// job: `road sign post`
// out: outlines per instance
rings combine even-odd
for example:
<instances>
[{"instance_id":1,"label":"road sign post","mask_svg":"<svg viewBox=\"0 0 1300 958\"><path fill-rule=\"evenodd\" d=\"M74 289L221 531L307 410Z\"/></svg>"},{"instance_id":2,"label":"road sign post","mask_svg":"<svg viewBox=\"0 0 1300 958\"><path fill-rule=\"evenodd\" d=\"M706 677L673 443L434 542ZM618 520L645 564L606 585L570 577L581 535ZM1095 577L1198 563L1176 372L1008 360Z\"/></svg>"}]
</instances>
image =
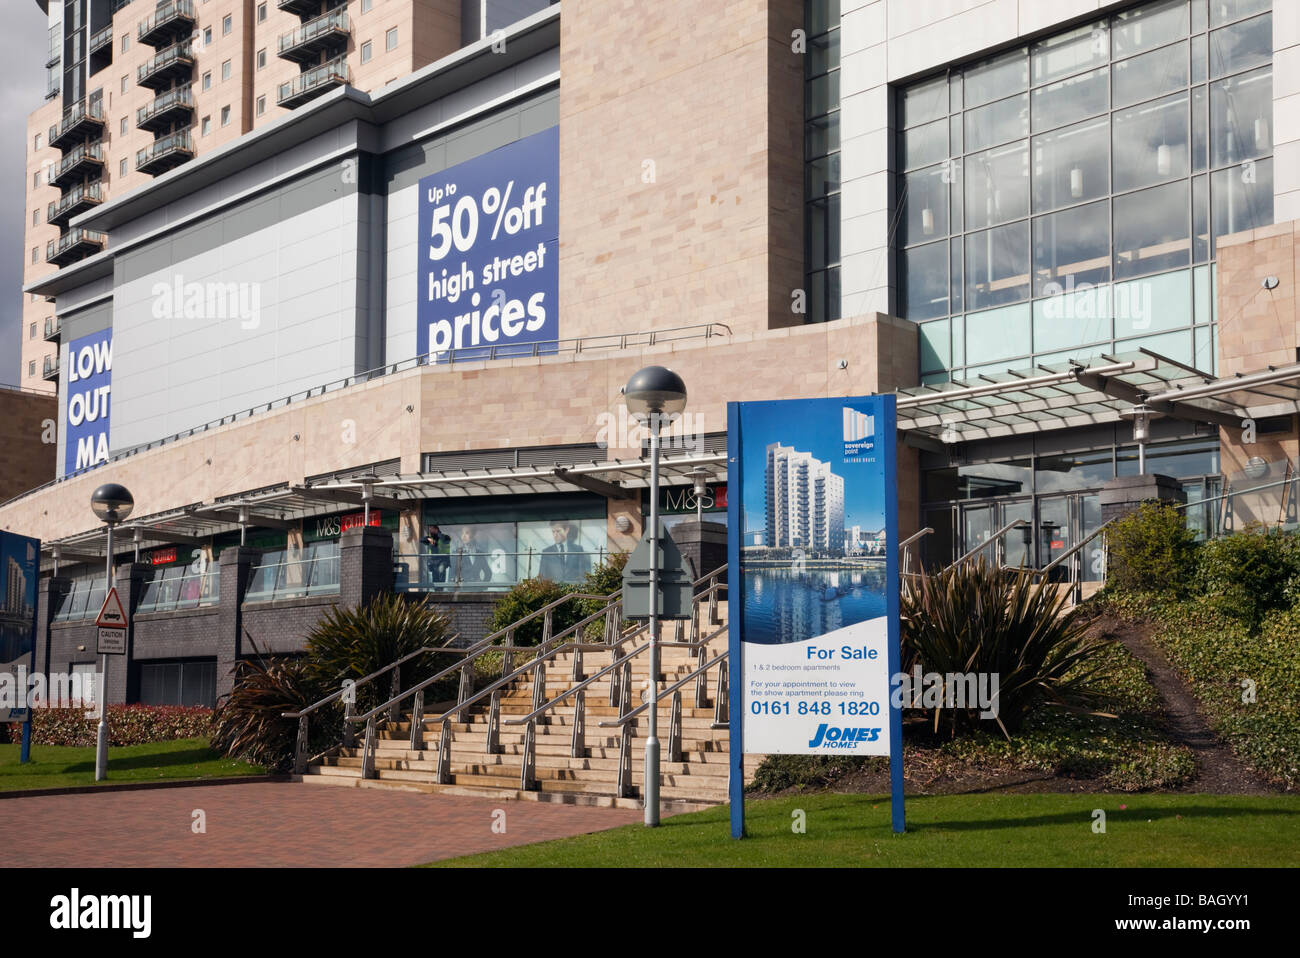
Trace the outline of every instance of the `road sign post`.
<instances>
[{"instance_id":1,"label":"road sign post","mask_svg":"<svg viewBox=\"0 0 1300 958\"><path fill-rule=\"evenodd\" d=\"M101 679L98 698L99 722L97 730L97 744L95 781L106 779L107 771L107 753L109 733L107 722L106 700L107 694L107 664L109 655L125 655L129 625L129 619L123 607L112 579L112 553L111 546L112 526L109 530L108 589L104 603L96 620L97 634L97 652L101 657Z\"/></svg>"}]
</instances>

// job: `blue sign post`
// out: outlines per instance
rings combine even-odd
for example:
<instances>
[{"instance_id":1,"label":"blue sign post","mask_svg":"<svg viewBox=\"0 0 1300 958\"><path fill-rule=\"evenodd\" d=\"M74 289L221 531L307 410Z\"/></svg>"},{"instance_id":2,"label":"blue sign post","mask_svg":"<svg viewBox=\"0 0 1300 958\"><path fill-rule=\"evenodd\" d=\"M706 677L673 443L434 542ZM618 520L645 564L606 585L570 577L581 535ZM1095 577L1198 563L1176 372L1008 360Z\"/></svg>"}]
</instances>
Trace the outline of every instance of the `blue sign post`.
<instances>
[{"instance_id":1,"label":"blue sign post","mask_svg":"<svg viewBox=\"0 0 1300 958\"><path fill-rule=\"evenodd\" d=\"M892 830L904 831L901 709L890 694L891 678L900 671L895 398L886 396L728 403L728 507L730 590L730 786L732 836L744 837L744 754L845 754L890 756Z\"/></svg>"},{"instance_id":2,"label":"blue sign post","mask_svg":"<svg viewBox=\"0 0 1300 958\"><path fill-rule=\"evenodd\" d=\"M21 764L30 759L31 731L31 713L26 679L35 667L36 611L40 548L40 540L0 531L0 645L0 662L11 663L31 652L33 668L25 673L19 668L20 681L14 685L18 699L12 704L0 703L0 713L5 721L22 722Z\"/></svg>"},{"instance_id":3,"label":"blue sign post","mask_svg":"<svg viewBox=\"0 0 1300 958\"><path fill-rule=\"evenodd\" d=\"M537 343L558 340L558 279L559 127L553 127L419 180L418 245L417 352L436 363L452 349L475 358L528 355Z\"/></svg>"}]
</instances>

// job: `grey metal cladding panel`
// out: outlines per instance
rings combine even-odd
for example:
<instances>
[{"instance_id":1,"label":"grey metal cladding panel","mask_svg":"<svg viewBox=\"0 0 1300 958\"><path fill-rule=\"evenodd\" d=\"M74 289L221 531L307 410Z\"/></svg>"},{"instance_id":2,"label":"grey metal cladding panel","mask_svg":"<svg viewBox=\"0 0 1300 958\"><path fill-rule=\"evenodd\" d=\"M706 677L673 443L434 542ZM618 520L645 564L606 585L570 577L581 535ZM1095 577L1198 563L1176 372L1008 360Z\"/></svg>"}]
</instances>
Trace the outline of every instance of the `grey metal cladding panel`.
<instances>
[{"instance_id":1,"label":"grey metal cladding panel","mask_svg":"<svg viewBox=\"0 0 1300 958\"><path fill-rule=\"evenodd\" d=\"M543 100L523 109L521 116L521 137L527 137L557 125L559 121L559 96L557 92Z\"/></svg>"},{"instance_id":2,"label":"grey metal cladding panel","mask_svg":"<svg viewBox=\"0 0 1300 958\"><path fill-rule=\"evenodd\" d=\"M322 157L341 150L355 147L362 127L352 120L307 141L277 153L272 157L198 187L182 199L115 227L113 235L118 247L156 230L164 229L202 210L250 191L254 191L287 172L319 162Z\"/></svg>"},{"instance_id":3,"label":"grey metal cladding panel","mask_svg":"<svg viewBox=\"0 0 1300 958\"><path fill-rule=\"evenodd\" d=\"M60 316L61 335L64 342L71 342L84 336L112 327L113 323L113 313L112 302L110 301L85 309Z\"/></svg>"},{"instance_id":4,"label":"grey metal cladding panel","mask_svg":"<svg viewBox=\"0 0 1300 958\"><path fill-rule=\"evenodd\" d=\"M343 162L341 162L319 169L303 179L281 188L279 192L280 202L280 218L284 220L309 211L336 200L341 196L358 196L358 188L355 175L345 179Z\"/></svg>"},{"instance_id":5,"label":"grey metal cladding panel","mask_svg":"<svg viewBox=\"0 0 1300 958\"><path fill-rule=\"evenodd\" d=\"M559 120L559 98L557 90L548 92L424 141L391 152L385 157L389 194L416 184L424 176L442 170L514 142L523 137L558 124Z\"/></svg>"},{"instance_id":6,"label":"grey metal cladding panel","mask_svg":"<svg viewBox=\"0 0 1300 958\"><path fill-rule=\"evenodd\" d=\"M357 194L356 184L344 182L341 166L332 165L227 211L217 218L203 220L138 248L119 255L115 260L114 286L118 286L152 274L173 264L237 243L258 232L335 201L340 195Z\"/></svg>"},{"instance_id":7,"label":"grey metal cladding panel","mask_svg":"<svg viewBox=\"0 0 1300 958\"><path fill-rule=\"evenodd\" d=\"M62 291L58 294L55 309L56 314L61 316L75 312L84 307L86 303L110 295L113 290L113 276L105 276L99 279L91 280L80 286Z\"/></svg>"}]
</instances>

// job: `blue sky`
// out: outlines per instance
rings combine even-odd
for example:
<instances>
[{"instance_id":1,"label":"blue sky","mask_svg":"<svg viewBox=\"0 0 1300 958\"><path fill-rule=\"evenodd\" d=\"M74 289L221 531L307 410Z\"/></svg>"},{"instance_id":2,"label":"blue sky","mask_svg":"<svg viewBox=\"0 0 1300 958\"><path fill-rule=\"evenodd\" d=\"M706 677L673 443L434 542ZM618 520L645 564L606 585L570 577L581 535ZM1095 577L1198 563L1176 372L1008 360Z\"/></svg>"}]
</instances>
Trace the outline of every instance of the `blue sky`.
<instances>
[{"instance_id":1,"label":"blue sky","mask_svg":"<svg viewBox=\"0 0 1300 958\"><path fill-rule=\"evenodd\" d=\"M831 464L831 470L845 479L845 527L859 525L868 530L878 530L884 527L884 463L845 463L843 455L843 406L879 416L880 397L856 397L789 401L741 403L742 456L744 465L742 505L745 513L745 531L758 531L764 528L764 478L766 447L773 442L780 442Z\"/></svg>"}]
</instances>

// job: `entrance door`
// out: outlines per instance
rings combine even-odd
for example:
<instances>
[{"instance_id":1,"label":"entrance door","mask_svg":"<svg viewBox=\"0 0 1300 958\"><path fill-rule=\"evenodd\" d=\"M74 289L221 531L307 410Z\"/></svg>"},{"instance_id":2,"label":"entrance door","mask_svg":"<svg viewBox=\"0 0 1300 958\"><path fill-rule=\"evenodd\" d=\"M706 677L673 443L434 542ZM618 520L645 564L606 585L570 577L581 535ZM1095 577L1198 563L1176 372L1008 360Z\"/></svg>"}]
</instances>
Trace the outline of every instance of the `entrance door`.
<instances>
[{"instance_id":1,"label":"entrance door","mask_svg":"<svg viewBox=\"0 0 1300 958\"><path fill-rule=\"evenodd\" d=\"M1025 520L1028 525L1011 529L1002 534L1003 563L1007 568L1019 568L1022 564L1031 569L1034 565L1032 542L1033 500L1026 500L1003 502L1000 507L999 529L1019 519Z\"/></svg>"},{"instance_id":2,"label":"entrance door","mask_svg":"<svg viewBox=\"0 0 1300 958\"><path fill-rule=\"evenodd\" d=\"M1071 548L1076 540L1071 506L1074 496L1040 497L1038 505L1038 520L1036 532L1037 568L1044 568ZM1055 570L1051 579L1058 580L1069 577L1064 563Z\"/></svg>"},{"instance_id":3,"label":"entrance door","mask_svg":"<svg viewBox=\"0 0 1300 958\"><path fill-rule=\"evenodd\" d=\"M964 554L988 541L996 529L994 522L994 506L990 503L982 503L975 505L962 505L961 510L961 522L962 540L958 554ZM974 555L973 559L984 558L988 561L994 561L994 546L990 545Z\"/></svg>"}]
</instances>

